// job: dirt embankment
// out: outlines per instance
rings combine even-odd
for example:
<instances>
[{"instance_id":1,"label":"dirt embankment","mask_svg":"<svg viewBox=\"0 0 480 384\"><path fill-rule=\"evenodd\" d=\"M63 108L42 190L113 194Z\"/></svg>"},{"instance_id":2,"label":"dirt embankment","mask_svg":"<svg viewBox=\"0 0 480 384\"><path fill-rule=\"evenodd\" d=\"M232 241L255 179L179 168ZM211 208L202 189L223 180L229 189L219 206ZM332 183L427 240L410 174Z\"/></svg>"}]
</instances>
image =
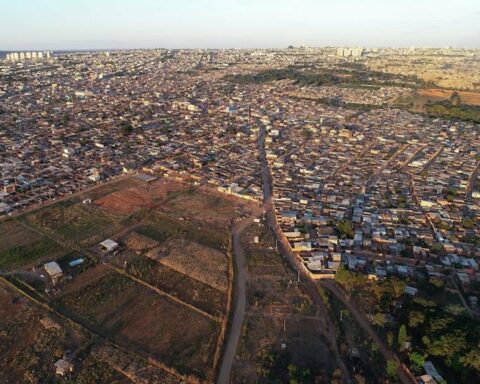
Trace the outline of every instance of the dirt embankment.
<instances>
[{"instance_id":1,"label":"dirt embankment","mask_svg":"<svg viewBox=\"0 0 480 384\"><path fill-rule=\"evenodd\" d=\"M417 95L428 99L432 99L433 101L448 100L454 92L453 90L437 89L421 89L417 91ZM480 92L464 91L457 91L460 97L462 103L471 105L475 105L480 106Z\"/></svg>"}]
</instances>

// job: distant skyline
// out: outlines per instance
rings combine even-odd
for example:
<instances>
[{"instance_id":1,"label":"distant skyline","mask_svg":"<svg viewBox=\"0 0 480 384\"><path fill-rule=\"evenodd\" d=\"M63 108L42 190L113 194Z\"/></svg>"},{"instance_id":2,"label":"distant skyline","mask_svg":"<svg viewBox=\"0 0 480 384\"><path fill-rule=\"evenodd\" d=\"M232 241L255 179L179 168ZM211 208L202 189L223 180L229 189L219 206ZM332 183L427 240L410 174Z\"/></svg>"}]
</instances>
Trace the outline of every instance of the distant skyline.
<instances>
[{"instance_id":1,"label":"distant skyline","mask_svg":"<svg viewBox=\"0 0 480 384\"><path fill-rule=\"evenodd\" d=\"M480 0L472 0L236 0L73 0L0 0L2 16L0 27L0 50L48 50L162 48L281 48L289 45L328 46L404 47L457 47L480 48Z\"/></svg>"}]
</instances>

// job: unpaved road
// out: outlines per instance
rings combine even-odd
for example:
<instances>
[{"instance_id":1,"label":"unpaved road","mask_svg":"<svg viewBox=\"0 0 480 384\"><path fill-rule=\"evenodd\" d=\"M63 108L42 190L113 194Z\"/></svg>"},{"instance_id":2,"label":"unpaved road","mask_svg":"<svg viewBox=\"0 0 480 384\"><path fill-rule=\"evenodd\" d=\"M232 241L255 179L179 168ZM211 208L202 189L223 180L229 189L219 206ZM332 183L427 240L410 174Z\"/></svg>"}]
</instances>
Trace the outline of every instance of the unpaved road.
<instances>
[{"instance_id":1,"label":"unpaved road","mask_svg":"<svg viewBox=\"0 0 480 384\"><path fill-rule=\"evenodd\" d=\"M306 272L298 258L285 243L285 238L280 234L281 230L276 220L274 213L274 206L272 196L272 178L269 166L266 158L266 154L264 145L266 132L263 126L259 135L258 145L262 170L263 188L267 222L274 234L282 252L287 258L303 280L306 288L312 299L322 308L322 301L315 288L315 283ZM393 352L388 349L384 343L373 330L365 316L343 293L336 285L335 281L325 281L324 287L328 289L339 299L343 302L357 320L362 329L366 332L379 347L380 351L386 360L393 360L399 363L398 359ZM409 384L416 383L414 379L400 363L399 365L398 376L402 384ZM349 380L347 370L342 361L338 358L338 362L344 373L347 380ZM327 335L331 341L332 347L336 350L337 346L334 337L328 331Z\"/></svg>"},{"instance_id":2,"label":"unpaved road","mask_svg":"<svg viewBox=\"0 0 480 384\"><path fill-rule=\"evenodd\" d=\"M392 360L397 362L399 366L398 373L398 377L403 384L410 384L415 383L414 379L401 364L399 360L393 352L387 348L384 342L380 338L374 330L366 317L346 295L337 285L334 281L324 280L320 282L324 288L328 289L336 298L340 300L351 313L353 315L360 326L371 338L378 346L380 351L386 360Z\"/></svg>"},{"instance_id":3,"label":"unpaved road","mask_svg":"<svg viewBox=\"0 0 480 384\"><path fill-rule=\"evenodd\" d=\"M232 235L235 269L235 279L234 304L231 324L229 328L224 347L224 351L219 372L217 379L217 384L226 384L230 383L230 378L231 370L240 338L241 334L242 326L245 314L246 302L246 265L244 252L241 245L241 236L244 230L250 226L253 222L253 216L234 224L232 231Z\"/></svg>"}]
</instances>

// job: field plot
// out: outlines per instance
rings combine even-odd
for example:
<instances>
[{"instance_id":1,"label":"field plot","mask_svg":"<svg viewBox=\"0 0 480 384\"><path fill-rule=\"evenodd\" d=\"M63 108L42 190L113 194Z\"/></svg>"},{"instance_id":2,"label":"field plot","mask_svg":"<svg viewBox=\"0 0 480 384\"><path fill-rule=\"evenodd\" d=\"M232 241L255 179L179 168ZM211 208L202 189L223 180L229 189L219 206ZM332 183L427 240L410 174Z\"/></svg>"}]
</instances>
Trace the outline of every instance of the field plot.
<instances>
[{"instance_id":1,"label":"field plot","mask_svg":"<svg viewBox=\"0 0 480 384\"><path fill-rule=\"evenodd\" d=\"M222 252L182 238L171 238L162 245L149 251L146 255L175 270L211 286L225 293L228 287L228 261L226 257Z\"/></svg>"},{"instance_id":2,"label":"field plot","mask_svg":"<svg viewBox=\"0 0 480 384\"><path fill-rule=\"evenodd\" d=\"M80 199L91 199L92 201L101 198L101 197L114 192L123 190L134 187L139 185L138 181L131 177L124 177L105 184L101 184L94 188L86 191L80 194Z\"/></svg>"},{"instance_id":3,"label":"field plot","mask_svg":"<svg viewBox=\"0 0 480 384\"><path fill-rule=\"evenodd\" d=\"M77 242L85 242L89 244L99 241L114 231L117 221L107 215L100 210L93 207L71 201L67 201L33 212L25 217L26 221L42 230L52 233L66 241Z\"/></svg>"},{"instance_id":4,"label":"field plot","mask_svg":"<svg viewBox=\"0 0 480 384\"><path fill-rule=\"evenodd\" d=\"M80 330L62 326L57 319L53 319L40 308L33 304L26 302L24 298L17 295L0 283L0 382L7 383L39 382L58 383L63 382L55 376L54 363L63 356L66 351L73 351L89 340L89 336Z\"/></svg>"},{"instance_id":5,"label":"field plot","mask_svg":"<svg viewBox=\"0 0 480 384\"><path fill-rule=\"evenodd\" d=\"M297 382L308 383L319 382L323 383L332 382L331 374L336 368L336 356L330 347L330 343L326 335L327 324L315 305L296 282L296 275L283 262L281 256L271 247L274 243L270 233L263 228L254 225L243 235L242 242L246 251L246 260L249 273L247 284L247 311L232 373L232 383L264 383ZM259 237L259 244L253 244L254 235ZM282 349L282 344L287 347Z\"/></svg>"},{"instance_id":6,"label":"field plot","mask_svg":"<svg viewBox=\"0 0 480 384\"><path fill-rule=\"evenodd\" d=\"M26 246L35 242L41 239L41 235L33 231L27 229L19 223L13 220L8 220L0 223L0 231L1 235L0 248L0 252L7 250L16 246Z\"/></svg>"},{"instance_id":7,"label":"field plot","mask_svg":"<svg viewBox=\"0 0 480 384\"><path fill-rule=\"evenodd\" d=\"M17 222L9 220L0 224L0 231L1 235L0 244L0 269L9 269L25 265L35 261L42 260L46 258L52 258L60 256L64 251L61 246L48 238L44 237L36 232L26 228Z\"/></svg>"},{"instance_id":8,"label":"field plot","mask_svg":"<svg viewBox=\"0 0 480 384\"><path fill-rule=\"evenodd\" d=\"M159 180L147 186L146 184L132 180L129 187L116 190L105 194L96 200L95 203L109 213L114 214L127 215L138 211L142 209L149 209L154 208L154 205L167 198L181 192L185 189L184 185L180 183L168 180Z\"/></svg>"},{"instance_id":9,"label":"field plot","mask_svg":"<svg viewBox=\"0 0 480 384\"><path fill-rule=\"evenodd\" d=\"M144 360L113 347L110 345L102 345L95 348L92 352L92 354L96 361L100 361L103 364L107 364L117 371L125 373L135 383L144 383L179 384L184 383L184 381L156 367L151 366Z\"/></svg>"},{"instance_id":10,"label":"field plot","mask_svg":"<svg viewBox=\"0 0 480 384\"><path fill-rule=\"evenodd\" d=\"M166 212L182 217L193 217L195 220L210 223L215 223L223 225L228 225L229 221L236 215L235 210L236 206L247 205L247 203L238 203L238 201L214 194L202 193L194 191L180 194L169 200L169 202L161 206Z\"/></svg>"},{"instance_id":11,"label":"field plot","mask_svg":"<svg viewBox=\"0 0 480 384\"><path fill-rule=\"evenodd\" d=\"M418 101L422 101L427 102L428 98L433 101L448 100L454 91L442 89L420 89L415 93L419 96ZM457 91L463 103L471 105L480 105L480 92L462 91ZM421 100L422 97L426 100Z\"/></svg>"},{"instance_id":12,"label":"field plot","mask_svg":"<svg viewBox=\"0 0 480 384\"><path fill-rule=\"evenodd\" d=\"M207 377L212 363L214 349L219 327L216 322L181 305L126 277L114 272L110 272L87 285L56 300L55 305L61 311L75 318L126 347L132 348L140 353L154 358L186 374L194 374L201 378Z\"/></svg>"},{"instance_id":13,"label":"field plot","mask_svg":"<svg viewBox=\"0 0 480 384\"><path fill-rule=\"evenodd\" d=\"M33 379L44 376L51 383L59 382L52 364L67 351L81 351L69 357L76 366L69 379L79 383L105 382L118 384L159 382L168 383L212 381L216 370L227 317L231 280L230 239L230 225L235 217L250 210L248 203L223 198L215 193L203 194L185 184L163 178L148 185L132 178L124 178L42 208L25 213L17 218L0 223L0 230L8 236L0 241L0 270L13 269L14 273L4 277L27 297L19 296L28 316L14 327L6 342L20 347L13 355L0 355L0 365L16 359L21 359L18 371L13 371L10 377L22 377L27 370ZM63 271L62 277L53 279L39 265L54 259ZM40 319L48 314L56 319L58 327L48 331L37 325ZM101 250L99 243L109 237L120 245L114 253ZM45 354L48 358L32 358L38 353ZM5 308L17 318L14 310L5 304ZM0 341L4 341L1 326ZM20 354L27 349L28 355Z\"/></svg>"},{"instance_id":14,"label":"field plot","mask_svg":"<svg viewBox=\"0 0 480 384\"><path fill-rule=\"evenodd\" d=\"M138 255L131 252L123 252L109 261L118 268L124 269L129 274L146 282L151 285L160 289L179 299L196 307L213 316L223 316L225 312L226 302L227 297L225 293L189 276L179 272L165 265L159 263L143 255Z\"/></svg>"}]
</instances>

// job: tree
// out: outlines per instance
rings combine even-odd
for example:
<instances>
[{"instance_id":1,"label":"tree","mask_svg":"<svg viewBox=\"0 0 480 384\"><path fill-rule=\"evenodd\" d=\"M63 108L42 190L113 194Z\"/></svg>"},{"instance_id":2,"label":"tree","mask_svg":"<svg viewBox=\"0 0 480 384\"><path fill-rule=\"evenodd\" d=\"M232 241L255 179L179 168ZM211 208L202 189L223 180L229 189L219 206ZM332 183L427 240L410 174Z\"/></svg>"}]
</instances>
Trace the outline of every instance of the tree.
<instances>
[{"instance_id":1,"label":"tree","mask_svg":"<svg viewBox=\"0 0 480 384\"><path fill-rule=\"evenodd\" d=\"M480 353L477 352L480 350L480 343L475 347L477 348L472 350L465 355L460 358L460 362L465 366L468 366L480 372Z\"/></svg>"},{"instance_id":2,"label":"tree","mask_svg":"<svg viewBox=\"0 0 480 384\"><path fill-rule=\"evenodd\" d=\"M374 324L375 324L378 326L383 328L385 326L386 322L385 314L380 312L379 312L374 315L373 320Z\"/></svg>"},{"instance_id":3,"label":"tree","mask_svg":"<svg viewBox=\"0 0 480 384\"><path fill-rule=\"evenodd\" d=\"M289 364L288 366L289 384L301 384L309 382L311 379L311 373L310 369L306 368L302 368L297 366L293 364Z\"/></svg>"},{"instance_id":4,"label":"tree","mask_svg":"<svg viewBox=\"0 0 480 384\"><path fill-rule=\"evenodd\" d=\"M133 131L133 126L131 124L127 123L123 123L121 126L121 130L123 135L126 136L130 135Z\"/></svg>"},{"instance_id":5,"label":"tree","mask_svg":"<svg viewBox=\"0 0 480 384\"><path fill-rule=\"evenodd\" d=\"M403 294L406 286L406 283L403 281L397 278L391 278L390 281L391 285L393 289L394 297L397 299Z\"/></svg>"},{"instance_id":6,"label":"tree","mask_svg":"<svg viewBox=\"0 0 480 384\"><path fill-rule=\"evenodd\" d=\"M387 342L389 347L392 348L394 340L394 336L392 332L389 331L387 334Z\"/></svg>"},{"instance_id":7,"label":"tree","mask_svg":"<svg viewBox=\"0 0 480 384\"><path fill-rule=\"evenodd\" d=\"M350 294L356 287L361 286L365 284L367 280L366 276L347 270L342 264L335 275L335 280Z\"/></svg>"},{"instance_id":8,"label":"tree","mask_svg":"<svg viewBox=\"0 0 480 384\"><path fill-rule=\"evenodd\" d=\"M450 97L450 103L454 106L459 106L461 103L461 98L458 92L456 90L455 93L454 91Z\"/></svg>"},{"instance_id":9,"label":"tree","mask_svg":"<svg viewBox=\"0 0 480 384\"><path fill-rule=\"evenodd\" d=\"M447 359L451 359L456 354L460 352L466 348L466 337L464 333L460 331L456 331L456 332L440 336L440 337L432 342L428 349L428 351L431 355L443 357Z\"/></svg>"},{"instance_id":10,"label":"tree","mask_svg":"<svg viewBox=\"0 0 480 384\"><path fill-rule=\"evenodd\" d=\"M339 232L342 239L349 238L353 238L354 236L354 231L353 226L351 221L347 220L341 220L337 223L337 227L336 227Z\"/></svg>"},{"instance_id":11,"label":"tree","mask_svg":"<svg viewBox=\"0 0 480 384\"><path fill-rule=\"evenodd\" d=\"M429 283L433 286L435 290L443 290L445 284L443 280L437 277L432 277L429 279Z\"/></svg>"},{"instance_id":12,"label":"tree","mask_svg":"<svg viewBox=\"0 0 480 384\"><path fill-rule=\"evenodd\" d=\"M408 323L409 327L414 328L424 323L425 319L425 314L419 311L411 311L408 316Z\"/></svg>"},{"instance_id":13,"label":"tree","mask_svg":"<svg viewBox=\"0 0 480 384\"><path fill-rule=\"evenodd\" d=\"M425 357L424 355L417 352L411 352L409 356L410 360L412 363L413 369L416 371L421 371L425 362Z\"/></svg>"},{"instance_id":14,"label":"tree","mask_svg":"<svg viewBox=\"0 0 480 384\"><path fill-rule=\"evenodd\" d=\"M405 348L405 344L408 340L408 338L406 330L406 326L403 324L402 324L399 329L398 335L397 338L397 346L400 351L403 351Z\"/></svg>"},{"instance_id":15,"label":"tree","mask_svg":"<svg viewBox=\"0 0 480 384\"><path fill-rule=\"evenodd\" d=\"M386 366L386 373L388 377L395 377L397 374L398 368L397 363L393 360L388 360Z\"/></svg>"}]
</instances>

